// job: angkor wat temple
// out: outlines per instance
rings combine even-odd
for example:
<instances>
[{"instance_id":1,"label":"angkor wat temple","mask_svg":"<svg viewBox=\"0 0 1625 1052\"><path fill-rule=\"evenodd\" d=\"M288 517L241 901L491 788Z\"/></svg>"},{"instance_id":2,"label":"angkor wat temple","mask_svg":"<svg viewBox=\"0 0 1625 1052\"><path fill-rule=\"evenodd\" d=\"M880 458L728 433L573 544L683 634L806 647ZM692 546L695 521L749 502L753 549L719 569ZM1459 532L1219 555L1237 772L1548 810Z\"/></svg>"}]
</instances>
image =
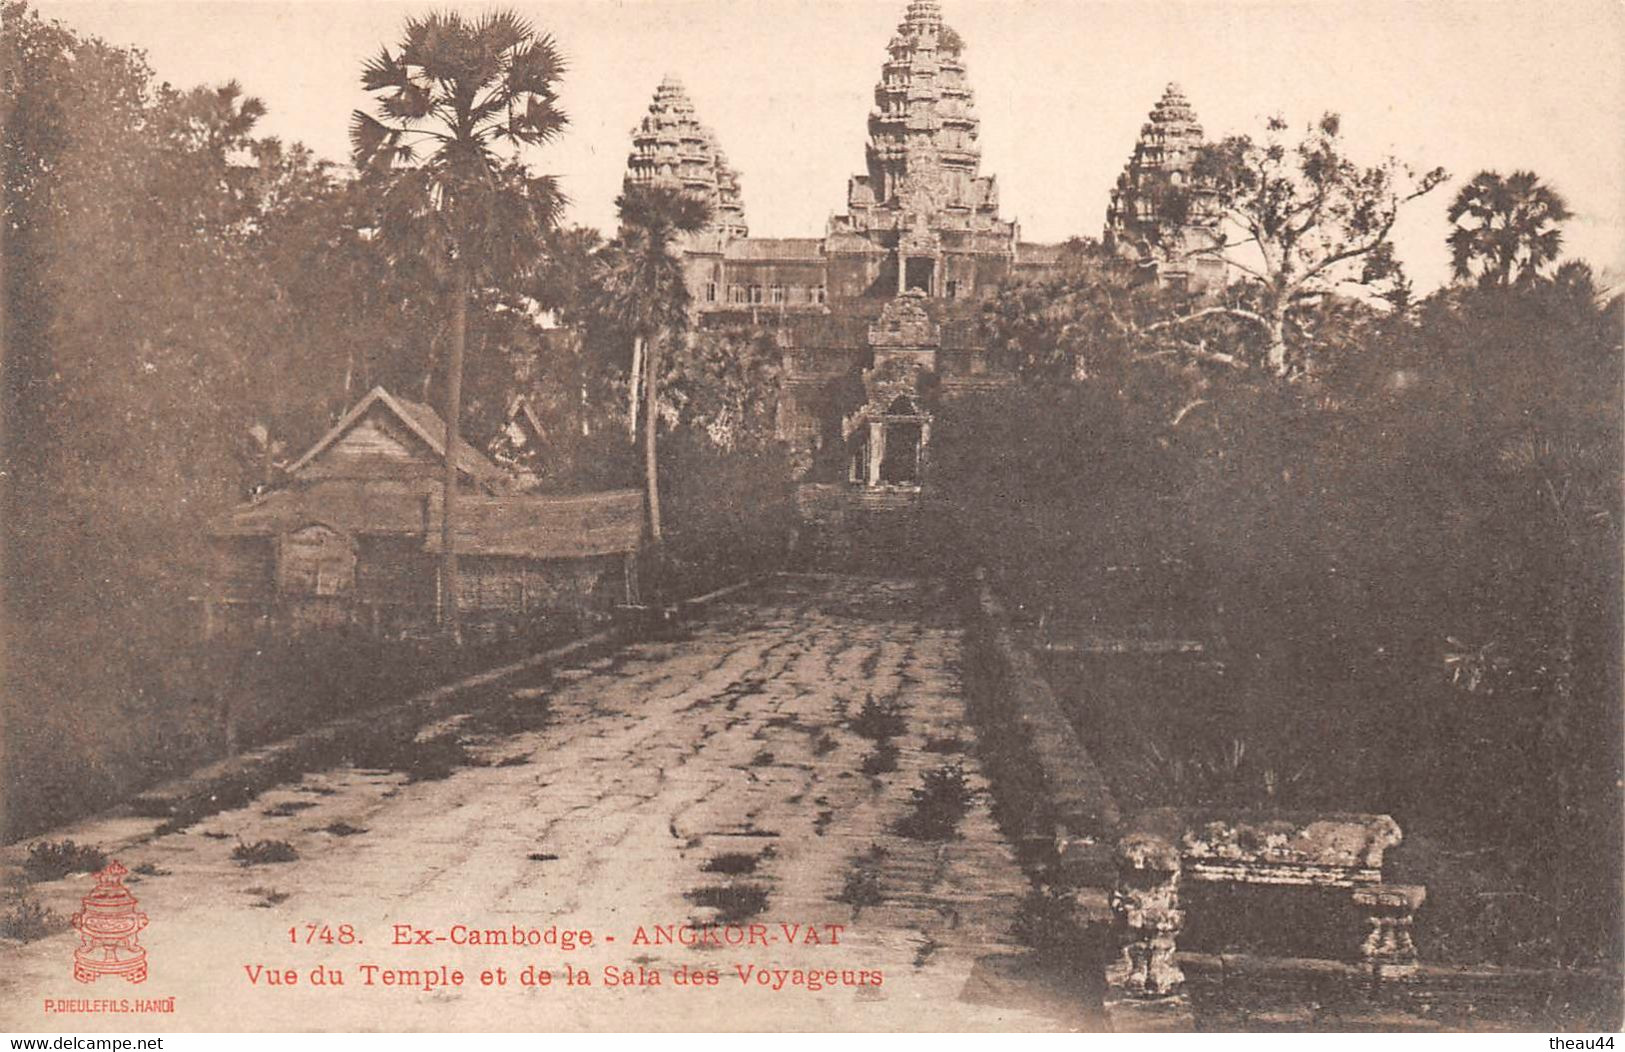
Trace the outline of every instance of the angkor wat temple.
<instances>
[{"instance_id":1,"label":"angkor wat temple","mask_svg":"<svg viewBox=\"0 0 1625 1052\"><path fill-rule=\"evenodd\" d=\"M1064 246L1023 242L1018 223L1001 217L996 176L980 173L979 127L960 36L944 22L936 0L912 0L887 49L867 126L866 171L849 179L845 214L833 216L821 238L752 238L739 179L677 80L667 76L633 135L626 179L635 183L680 186L712 202L711 226L684 243L684 270L700 326L750 324L775 330L786 363L778 429L794 450L804 512L819 518L843 508L908 505L926 485L933 400L1008 381L988 359L979 331L980 303L1008 279L1041 278L1058 270ZM1204 135L1188 102L1172 84L1151 112L1110 202L1104 240L1162 282L1200 288L1216 280L1213 269L1193 269L1155 251L1143 234L1158 222L1156 189L1185 179Z\"/></svg>"}]
</instances>

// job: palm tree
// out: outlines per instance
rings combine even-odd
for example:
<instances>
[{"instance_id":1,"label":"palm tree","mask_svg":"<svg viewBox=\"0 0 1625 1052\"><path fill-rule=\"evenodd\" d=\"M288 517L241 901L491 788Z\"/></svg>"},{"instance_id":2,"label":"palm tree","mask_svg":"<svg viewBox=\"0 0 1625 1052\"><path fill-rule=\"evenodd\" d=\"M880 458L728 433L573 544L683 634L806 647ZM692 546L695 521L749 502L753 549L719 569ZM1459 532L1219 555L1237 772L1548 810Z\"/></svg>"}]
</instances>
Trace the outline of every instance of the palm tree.
<instances>
[{"instance_id":1,"label":"palm tree","mask_svg":"<svg viewBox=\"0 0 1625 1052\"><path fill-rule=\"evenodd\" d=\"M604 254L601 282L602 312L621 331L631 335L633 346L628 415L635 433L640 385L643 397L644 463L650 537L657 547L662 535L656 454L657 406L662 341L686 329L689 298L678 251L680 236L701 230L712 218L711 204L674 187L627 184L616 203L621 230Z\"/></svg>"},{"instance_id":2,"label":"palm tree","mask_svg":"<svg viewBox=\"0 0 1625 1052\"><path fill-rule=\"evenodd\" d=\"M1562 196L1539 180L1533 172L1517 171L1507 178L1494 171L1484 171L1460 189L1447 214L1455 228L1448 238L1455 277L1464 280L1477 276L1480 285L1503 288L1534 279L1542 267L1556 259L1562 244L1561 230L1555 226L1572 216Z\"/></svg>"},{"instance_id":3,"label":"palm tree","mask_svg":"<svg viewBox=\"0 0 1625 1052\"><path fill-rule=\"evenodd\" d=\"M544 232L556 225L565 201L552 177L533 177L519 159L520 147L542 145L557 136L568 121L556 105L555 87L564 69L563 57L552 38L509 11L466 18L454 11L409 19L395 54L386 47L363 67L362 82L367 91L378 93L378 117L356 110L350 128L355 163L363 172L383 178L379 230L401 256L417 256L450 278L451 338L444 393L445 459L442 518L442 620L452 639L460 641L454 532L462 380L469 300L476 282L505 280L532 268ZM514 155L505 161L495 153L499 144L510 145Z\"/></svg>"}]
</instances>

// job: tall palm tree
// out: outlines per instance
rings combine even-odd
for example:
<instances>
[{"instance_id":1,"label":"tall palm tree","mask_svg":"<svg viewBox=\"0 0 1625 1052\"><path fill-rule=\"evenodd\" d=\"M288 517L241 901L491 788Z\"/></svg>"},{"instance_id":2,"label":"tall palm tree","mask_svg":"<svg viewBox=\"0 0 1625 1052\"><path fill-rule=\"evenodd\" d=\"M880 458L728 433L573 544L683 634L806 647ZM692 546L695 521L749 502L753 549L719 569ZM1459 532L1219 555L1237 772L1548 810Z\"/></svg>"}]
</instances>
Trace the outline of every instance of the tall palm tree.
<instances>
[{"instance_id":1,"label":"tall palm tree","mask_svg":"<svg viewBox=\"0 0 1625 1052\"><path fill-rule=\"evenodd\" d=\"M1476 276L1481 285L1503 288L1534 279L1542 267L1556 259L1562 245L1561 231L1556 225L1572 217L1563 196L1541 182L1533 172L1517 171L1507 178L1495 171L1483 171L1460 189L1448 212L1448 220L1456 226L1448 238L1455 277L1465 280Z\"/></svg>"},{"instance_id":2,"label":"tall palm tree","mask_svg":"<svg viewBox=\"0 0 1625 1052\"><path fill-rule=\"evenodd\" d=\"M445 455L442 518L442 620L450 636L460 642L454 533L462 381L469 301L476 282L497 282L525 273L533 264L544 232L556 225L565 202L552 176L532 176L518 157L521 147L541 145L557 137L568 121L556 105L555 89L565 66L555 41L512 12L500 11L469 18L452 11L410 18L394 54L386 47L363 67L363 86L378 95L378 116L355 110L350 129L355 164L367 174L382 174L385 187L380 204L380 233L402 253L421 257L450 278L451 340L444 393ZM513 148L506 161L496 152L501 143Z\"/></svg>"},{"instance_id":3,"label":"tall palm tree","mask_svg":"<svg viewBox=\"0 0 1625 1052\"><path fill-rule=\"evenodd\" d=\"M601 310L619 330L632 336L633 347L629 407L634 433L640 385L643 398L644 466L650 536L657 548L662 536L656 448L657 406L662 343L686 329L689 298L678 250L681 236L701 230L711 221L712 209L708 202L676 188L627 183L616 203L621 229L604 254L601 281Z\"/></svg>"}]
</instances>

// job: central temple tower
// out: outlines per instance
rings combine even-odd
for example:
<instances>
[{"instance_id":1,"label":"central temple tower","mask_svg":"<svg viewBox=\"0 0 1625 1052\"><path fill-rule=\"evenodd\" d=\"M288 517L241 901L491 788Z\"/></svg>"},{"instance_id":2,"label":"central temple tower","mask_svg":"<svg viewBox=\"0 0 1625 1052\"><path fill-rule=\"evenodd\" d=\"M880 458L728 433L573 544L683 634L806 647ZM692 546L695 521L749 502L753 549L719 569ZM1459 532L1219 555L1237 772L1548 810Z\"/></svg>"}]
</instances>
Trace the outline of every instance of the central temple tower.
<instances>
[{"instance_id":1,"label":"central temple tower","mask_svg":"<svg viewBox=\"0 0 1625 1052\"><path fill-rule=\"evenodd\" d=\"M868 123L867 174L852 177L848 185L847 214L832 219L826 245L833 285L846 295L892 296L913 289L933 298L968 299L1006 273L1016 249L1016 226L999 218L996 179L980 175L979 123L962 56L965 46L957 33L944 23L936 0L913 0L890 42Z\"/></svg>"}]
</instances>

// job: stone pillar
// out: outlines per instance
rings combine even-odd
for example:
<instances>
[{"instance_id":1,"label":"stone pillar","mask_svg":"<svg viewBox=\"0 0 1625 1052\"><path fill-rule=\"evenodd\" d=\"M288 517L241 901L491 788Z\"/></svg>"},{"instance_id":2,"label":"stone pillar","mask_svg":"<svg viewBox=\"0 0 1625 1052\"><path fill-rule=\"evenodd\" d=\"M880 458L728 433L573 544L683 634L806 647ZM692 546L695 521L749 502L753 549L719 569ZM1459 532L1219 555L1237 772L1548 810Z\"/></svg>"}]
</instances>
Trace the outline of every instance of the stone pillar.
<instances>
[{"instance_id":1,"label":"stone pillar","mask_svg":"<svg viewBox=\"0 0 1625 1052\"><path fill-rule=\"evenodd\" d=\"M1361 948L1362 959L1372 967L1374 976L1379 979L1401 977L1415 973L1417 966L1417 954L1412 932L1414 915L1426 899L1426 888L1418 885L1375 885L1354 889L1353 902L1367 914L1368 933Z\"/></svg>"},{"instance_id":2,"label":"stone pillar","mask_svg":"<svg viewBox=\"0 0 1625 1052\"><path fill-rule=\"evenodd\" d=\"M1182 992L1184 977L1175 960L1177 937L1183 925L1184 914L1179 903L1180 861L1177 845L1160 836L1136 832L1120 840L1117 850L1118 885L1111 901L1123 942L1120 959L1107 970L1108 988L1130 998L1145 999L1176 997Z\"/></svg>"},{"instance_id":3,"label":"stone pillar","mask_svg":"<svg viewBox=\"0 0 1625 1052\"><path fill-rule=\"evenodd\" d=\"M880 484L881 469L886 449L886 427L883 421L871 421L869 425L870 431L866 485L872 488Z\"/></svg>"}]
</instances>

